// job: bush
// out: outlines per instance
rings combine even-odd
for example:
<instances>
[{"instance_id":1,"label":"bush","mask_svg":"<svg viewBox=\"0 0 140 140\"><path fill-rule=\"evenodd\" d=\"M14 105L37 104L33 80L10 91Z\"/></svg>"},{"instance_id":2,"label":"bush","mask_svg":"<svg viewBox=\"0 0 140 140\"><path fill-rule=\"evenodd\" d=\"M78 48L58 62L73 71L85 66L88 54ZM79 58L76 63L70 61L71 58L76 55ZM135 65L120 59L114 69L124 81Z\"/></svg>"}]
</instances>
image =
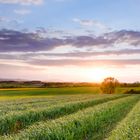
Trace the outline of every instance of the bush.
<instances>
[{"instance_id":1,"label":"bush","mask_svg":"<svg viewBox=\"0 0 140 140\"><path fill-rule=\"evenodd\" d=\"M115 93L115 90L118 84L118 80L112 77L107 77L109 78L105 78L103 82L101 84L101 89L104 94L110 94Z\"/></svg>"},{"instance_id":2,"label":"bush","mask_svg":"<svg viewBox=\"0 0 140 140\"><path fill-rule=\"evenodd\" d=\"M127 90L123 93L128 94L140 94L140 90L129 89L131 90Z\"/></svg>"}]
</instances>

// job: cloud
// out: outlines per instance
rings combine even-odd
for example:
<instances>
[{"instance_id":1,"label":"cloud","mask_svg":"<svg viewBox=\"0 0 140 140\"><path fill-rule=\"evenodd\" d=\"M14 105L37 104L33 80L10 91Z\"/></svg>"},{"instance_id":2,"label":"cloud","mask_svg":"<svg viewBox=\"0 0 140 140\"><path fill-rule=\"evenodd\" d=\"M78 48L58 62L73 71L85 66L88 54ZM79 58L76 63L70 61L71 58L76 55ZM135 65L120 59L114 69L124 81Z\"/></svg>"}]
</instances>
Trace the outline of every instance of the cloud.
<instances>
[{"instance_id":1,"label":"cloud","mask_svg":"<svg viewBox=\"0 0 140 140\"><path fill-rule=\"evenodd\" d=\"M0 17L0 22L9 22L9 19L5 17Z\"/></svg>"},{"instance_id":2,"label":"cloud","mask_svg":"<svg viewBox=\"0 0 140 140\"><path fill-rule=\"evenodd\" d=\"M57 47L61 46L65 46L68 45L73 46L76 48L92 48L96 47L97 48L104 49L110 47L117 47L114 45L118 44L125 43L129 45L133 48L138 47L140 47L140 32L138 31L130 31L124 30L120 31L116 31L104 34L100 36L65 36L65 38L53 37L47 37L47 31L45 36L41 36L40 32L24 32L12 30L8 30L4 29L2 30L0 30L0 39L1 37L0 44L0 52L30 52L47 51L52 50Z\"/></svg>"},{"instance_id":3,"label":"cloud","mask_svg":"<svg viewBox=\"0 0 140 140\"><path fill-rule=\"evenodd\" d=\"M0 3L7 4L15 4L28 5L39 5L43 3L43 0L0 0Z\"/></svg>"},{"instance_id":4,"label":"cloud","mask_svg":"<svg viewBox=\"0 0 140 140\"><path fill-rule=\"evenodd\" d=\"M44 56L48 56L63 57L75 57L80 58L81 56L81 58L85 57L98 56L107 55L105 56L112 55L127 55L140 54L140 49L123 49L119 50L114 50L108 51L110 50L106 51L107 50L99 51L83 52L76 52L60 53L39 53L34 55L37 55ZM33 55L35 54L31 54Z\"/></svg>"},{"instance_id":5,"label":"cloud","mask_svg":"<svg viewBox=\"0 0 140 140\"><path fill-rule=\"evenodd\" d=\"M30 60L26 63L28 63L32 65L48 66L89 66L87 67L92 66L112 66L116 67L130 65L139 65L140 63L140 59L135 59L129 60L125 59L119 60L87 60L79 59L81 60L73 59L64 59L50 60L52 59L48 60L43 60L38 59L34 60Z\"/></svg>"},{"instance_id":6,"label":"cloud","mask_svg":"<svg viewBox=\"0 0 140 140\"><path fill-rule=\"evenodd\" d=\"M26 15L31 13L31 11L27 9L19 9L17 10L18 9L14 10L14 13L21 15Z\"/></svg>"},{"instance_id":7,"label":"cloud","mask_svg":"<svg viewBox=\"0 0 140 140\"><path fill-rule=\"evenodd\" d=\"M54 38L50 38L44 37L46 38L40 37L40 33L26 33L17 31L9 30L1 30L0 33L0 38L3 38L3 40L0 40L0 51L3 52L13 51L17 51L30 52L28 51L35 52L45 50L52 50L57 47L64 45L72 45L76 47L80 47L91 46L95 45L106 44L108 41L102 38L94 38L87 36L69 37L64 39Z\"/></svg>"},{"instance_id":8,"label":"cloud","mask_svg":"<svg viewBox=\"0 0 140 140\"><path fill-rule=\"evenodd\" d=\"M55 67L55 63L56 61L57 65L63 65L63 63L57 63L58 60L58 62L61 60L69 60L65 63L67 64L64 63L64 65L70 65L74 62L73 66L74 65L78 64L78 62L81 61L81 63L84 62L83 64L96 64L90 62L98 61L103 65L107 61L103 61L109 58L111 62L111 58L113 62L115 62L117 61L118 57L120 59L125 59L127 54L128 55L130 56L133 55L137 54L137 56L140 54L140 49L133 50L125 49L123 50L115 51L111 51L93 52L78 52L60 53L54 53L36 52L30 52L20 53L16 52L10 53L0 53L0 60L5 60L13 62L18 60L19 61L26 63L30 63L33 62L33 65L38 63L39 66L41 61L41 65L46 64L49 60L49 67L51 64L50 65L51 61L54 65ZM134 60L134 57L134 56L130 57L129 58L128 56L129 60ZM135 57L135 58L139 59L140 57ZM102 58L104 58L104 60L100 60ZM137 62L136 64L138 64L138 60ZM68 61L73 60L70 62ZM109 56L112 55L114 56ZM117 59L114 61L113 60ZM100 62L102 61L103 63ZM86 63L89 62L91 63ZM135 64L134 62L132 63ZM131 62L130 64L132 64ZM102 57L103 56L105 57ZM95 60L92 60L93 59Z\"/></svg>"},{"instance_id":9,"label":"cloud","mask_svg":"<svg viewBox=\"0 0 140 140\"><path fill-rule=\"evenodd\" d=\"M42 50L48 50L52 49L57 46L61 45L63 41L59 39L55 38L41 38L38 34L34 33L27 33L16 31L10 30L6 30L4 29L0 31L0 38L2 38L4 39L0 40L0 51L3 52L21 51L22 52L34 52Z\"/></svg>"},{"instance_id":10,"label":"cloud","mask_svg":"<svg viewBox=\"0 0 140 140\"><path fill-rule=\"evenodd\" d=\"M130 45L136 46L140 46L140 31L134 31L120 30L122 31L117 31L104 34L104 37L108 39L109 40L114 40L114 42L118 44L121 43L126 43Z\"/></svg>"},{"instance_id":11,"label":"cloud","mask_svg":"<svg viewBox=\"0 0 140 140\"><path fill-rule=\"evenodd\" d=\"M77 59L81 58L85 58L94 57L96 58L96 56L102 56L117 55L117 56L124 55L131 55L140 54L140 49L123 49L121 50L116 50L108 51L104 50L104 51L86 52L75 52L61 53L53 52L55 53L39 52L35 52L37 53L32 52L16 53L18 52L8 53L0 53L0 59L11 60L21 60L25 61L30 59L31 60L35 58L38 58L43 57L44 59L48 58L52 58L57 57L57 59L66 58L77 58ZM0 39L1 41L1 37Z\"/></svg>"},{"instance_id":12,"label":"cloud","mask_svg":"<svg viewBox=\"0 0 140 140\"><path fill-rule=\"evenodd\" d=\"M11 62L18 61L31 65L36 66L91 66L105 66L111 66L116 67L130 65L140 65L140 61L139 57L135 59L129 55L131 55L136 54L137 57L140 53L140 31L129 31L125 30L117 31L112 32L103 34L99 36L89 36L91 35L83 36L73 36L75 35L67 36L63 37L65 38L53 37L48 37L47 35L47 31L43 29L39 29L34 32L24 32L20 31L10 30L2 29L4 30L0 30L0 59ZM53 49L63 46L63 48L68 45L76 49L78 48L78 51L76 50L72 52L70 50L66 52L58 52ZM126 44L130 45L129 49L122 46L117 49L115 44L128 43ZM108 55L123 55L123 57L120 57L121 60L117 60L120 58L118 57L113 58ZM104 60L99 57L97 57L99 60L96 59L96 56L107 56L104 58L111 58L108 60ZM91 49L89 52L88 48L95 48L99 48L94 51ZM130 56L128 58L130 59L125 59L126 54ZM42 33L46 35L42 35ZM111 50L108 49L111 48ZM93 59L95 60L90 60Z\"/></svg>"},{"instance_id":13,"label":"cloud","mask_svg":"<svg viewBox=\"0 0 140 140\"><path fill-rule=\"evenodd\" d=\"M106 30L110 29L102 23L98 21L95 20L83 19L74 18L73 21L80 24L80 25L85 26L93 27L94 26L100 29Z\"/></svg>"},{"instance_id":14,"label":"cloud","mask_svg":"<svg viewBox=\"0 0 140 140\"><path fill-rule=\"evenodd\" d=\"M23 22L22 20L18 19L11 18L7 17L0 17L0 28L6 28L10 29L11 28L16 28L14 27L18 28ZM1 31L0 30L0 32L1 32Z\"/></svg>"}]
</instances>

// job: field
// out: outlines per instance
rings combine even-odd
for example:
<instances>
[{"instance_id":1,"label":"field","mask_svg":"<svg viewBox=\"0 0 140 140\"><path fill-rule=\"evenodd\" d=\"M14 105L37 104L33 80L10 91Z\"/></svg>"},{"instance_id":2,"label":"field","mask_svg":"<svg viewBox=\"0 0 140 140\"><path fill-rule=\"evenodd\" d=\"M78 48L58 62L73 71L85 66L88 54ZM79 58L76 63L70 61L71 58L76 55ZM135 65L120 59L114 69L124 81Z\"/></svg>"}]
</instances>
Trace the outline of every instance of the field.
<instances>
[{"instance_id":1,"label":"field","mask_svg":"<svg viewBox=\"0 0 140 140\"><path fill-rule=\"evenodd\" d=\"M116 90L116 94L111 95L107 94L100 94L99 95L100 91L99 87L76 87L68 88L25 88L1 89L0 92L0 140L104 140L102 139L111 140L140 140L140 95L122 94L122 93L130 88L119 88ZM139 87L134 89L140 89Z\"/></svg>"}]
</instances>

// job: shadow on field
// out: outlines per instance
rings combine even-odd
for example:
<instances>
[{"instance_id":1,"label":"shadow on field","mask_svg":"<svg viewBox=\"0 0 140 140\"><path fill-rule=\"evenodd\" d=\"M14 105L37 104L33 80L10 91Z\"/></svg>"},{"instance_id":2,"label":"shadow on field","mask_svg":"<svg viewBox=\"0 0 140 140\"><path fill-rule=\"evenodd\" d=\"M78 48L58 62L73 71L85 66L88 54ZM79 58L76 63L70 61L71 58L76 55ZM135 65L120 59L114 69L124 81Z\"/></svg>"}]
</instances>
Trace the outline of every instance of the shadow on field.
<instances>
[{"instance_id":1,"label":"shadow on field","mask_svg":"<svg viewBox=\"0 0 140 140\"><path fill-rule=\"evenodd\" d=\"M124 92L126 94L140 94L140 90L137 90L131 89Z\"/></svg>"}]
</instances>

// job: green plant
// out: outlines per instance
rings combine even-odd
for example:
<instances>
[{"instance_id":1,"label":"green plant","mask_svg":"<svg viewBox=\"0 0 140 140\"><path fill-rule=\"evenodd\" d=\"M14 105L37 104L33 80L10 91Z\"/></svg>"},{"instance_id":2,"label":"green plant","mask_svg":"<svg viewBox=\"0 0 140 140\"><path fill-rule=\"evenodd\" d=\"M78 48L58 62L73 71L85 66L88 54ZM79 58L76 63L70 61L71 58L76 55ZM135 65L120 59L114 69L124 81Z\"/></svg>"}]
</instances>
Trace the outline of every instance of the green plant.
<instances>
[{"instance_id":1,"label":"green plant","mask_svg":"<svg viewBox=\"0 0 140 140\"><path fill-rule=\"evenodd\" d=\"M118 83L117 79L116 79L112 77L107 77L109 78L105 78L103 82L101 84L101 91L106 94L110 94L115 93L115 90L118 84Z\"/></svg>"},{"instance_id":2,"label":"green plant","mask_svg":"<svg viewBox=\"0 0 140 140\"><path fill-rule=\"evenodd\" d=\"M139 140L140 138L140 100L128 115L127 115L125 119L118 124L116 128L112 131L110 135L107 139L108 140Z\"/></svg>"},{"instance_id":3,"label":"green plant","mask_svg":"<svg viewBox=\"0 0 140 140\"><path fill-rule=\"evenodd\" d=\"M114 125L124 117L131 109L139 99L138 97L132 96L133 97L128 97L112 101L98 105L94 107L88 108L85 110L77 112L77 113L54 120L45 122L41 122L33 125L29 127L29 128L22 131L18 134L9 136L1 137L4 140L28 140L26 139L35 140L81 140L86 139L91 140L89 139L96 140L100 140L106 137L106 133L107 134L113 129Z\"/></svg>"}]
</instances>

